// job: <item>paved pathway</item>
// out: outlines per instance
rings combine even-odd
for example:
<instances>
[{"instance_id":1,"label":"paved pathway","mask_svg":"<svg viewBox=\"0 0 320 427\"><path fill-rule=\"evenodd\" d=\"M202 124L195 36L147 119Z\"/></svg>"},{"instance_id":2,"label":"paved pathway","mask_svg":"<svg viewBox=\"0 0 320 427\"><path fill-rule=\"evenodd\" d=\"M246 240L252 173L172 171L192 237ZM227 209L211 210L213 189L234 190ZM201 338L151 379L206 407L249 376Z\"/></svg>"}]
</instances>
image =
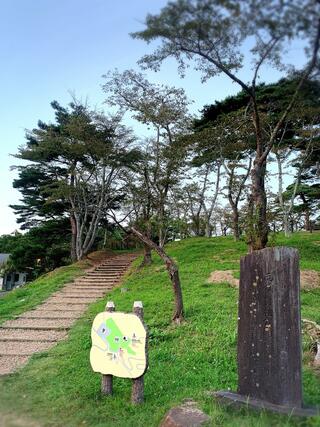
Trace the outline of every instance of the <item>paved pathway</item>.
<instances>
[{"instance_id":1,"label":"paved pathway","mask_svg":"<svg viewBox=\"0 0 320 427\"><path fill-rule=\"evenodd\" d=\"M47 350L52 347L60 340L66 338L68 331L72 325L84 312L89 304L106 295L120 280L136 256L131 254L124 254L111 257L84 276L77 278L75 282L67 284L57 292L53 294L43 303L32 310L23 313L15 319L5 322L0 328L0 375L11 373L26 363L34 353Z\"/></svg>"}]
</instances>

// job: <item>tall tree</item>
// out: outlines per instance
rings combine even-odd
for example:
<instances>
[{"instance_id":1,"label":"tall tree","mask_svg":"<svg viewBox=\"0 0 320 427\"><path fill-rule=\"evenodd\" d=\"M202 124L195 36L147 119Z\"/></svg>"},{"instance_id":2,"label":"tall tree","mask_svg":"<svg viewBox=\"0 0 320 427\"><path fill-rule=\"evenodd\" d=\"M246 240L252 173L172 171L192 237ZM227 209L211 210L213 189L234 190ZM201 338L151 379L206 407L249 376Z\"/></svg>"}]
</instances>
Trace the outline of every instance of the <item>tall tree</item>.
<instances>
[{"instance_id":1,"label":"tall tree","mask_svg":"<svg viewBox=\"0 0 320 427\"><path fill-rule=\"evenodd\" d=\"M175 262L166 253L164 249L166 238L166 206L170 189L177 183L184 163L184 146L180 142L180 135L187 131L189 122L187 111L188 101L183 90L150 83L141 73L130 70L121 73L116 70L107 74L104 89L107 94L107 102L119 108L123 111L129 111L140 122L152 128L154 135L148 139L146 146L142 151L143 161L138 171L140 188L131 186L134 190L132 197L132 211L140 213L141 209L137 209L137 194L142 194L141 189L142 185L145 198L142 203L150 204L146 215L146 209L142 208L143 215L134 224L130 224L132 233L145 245L145 261L149 263L150 257L147 248L156 251L165 263L171 280L175 298L175 310L173 316L174 322L180 322L183 318L183 301L178 268ZM153 235L150 225L150 218L151 214L158 227L157 241L152 239Z\"/></svg>"},{"instance_id":2,"label":"tall tree","mask_svg":"<svg viewBox=\"0 0 320 427\"><path fill-rule=\"evenodd\" d=\"M237 210L237 201L240 197L248 176L248 166L252 167L250 158L254 155L254 130L247 110L250 103L250 97L242 91L236 95L208 106L203 109L201 118L195 121L195 132L192 138L196 141L195 152L200 162L216 159L220 149L220 155L224 166L229 165L226 169L227 195L236 222L238 217ZM272 154L276 157L278 185L278 201L283 217L283 226L285 233L289 234L289 224L288 219L292 212L295 196L291 199L289 204L282 196L284 190L283 185L285 170L288 165L293 164L297 171L295 181L298 185L302 172L310 162L314 156L318 142L317 131L320 115L319 103L320 87L318 80L305 80L297 99L296 104L288 115L274 144ZM274 127L295 90L298 77L293 75L293 78L282 79L278 82L266 85L262 84L256 87L256 96L259 103L259 110L262 124L266 134ZM237 230L235 222L233 228Z\"/></svg>"},{"instance_id":3,"label":"tall tree","mask_svg":"<svg viewBox=\"0 0 320 427\"><path fill-rule=\"evenodd\" d=\"M109 118L90 110L87 106L74 102L67 109L61 106L56 102L52 102L52 106L55 112L55 123L46 123L39 121L38 127L27 133L26 137L27 141L26 145L21 147L16 157L31 162L27 165L19 167L20 172L19 179L14 182L14 186L18 187L24 193L23 206L13 206L16 211L34 220L53 214L69 217L71 229L71 259L79 259L88 253L94 242L99 224L109 207L115 207L121 194L121 184L118 179L120 171L130 159L132 154L127 149L132 139L130 133L120 125L118 118Z\"/></svg>"},{"instance_id":4,"label":"tall tree","mask_svg":"<svg viewBox=\"0 0 320 427\"><path fill-rule=\"evenodd\" d=\"M303 84L313 72L319 62L320 34L320 2L316 0L295 0L288 2L274 0L267 4L261 0L249 0L245 2L218 0L179 0L169 2L158 15L148 15L146 19L146 29L133 33L133 37L150 42L160 38L162 44L152 53L144 56L140 62L144 66L157 70L165 59L171 56L178 60L180 72L184 73L187 61L193 60L197 70L201 70L204 80L223 73L240 86L250 99L249 111L254 128L256 151L251 172L252 186L250 204L252 223L249 240L251 250L260 249L266 246L268 240L267 201L265 185L267 158L286 120L296 101ZM284 48L296 38L300 38L307 48L308 59L298 80L293 94L270 132L265 132L261 118L256 91L257 83L262 66L266 64L280 68L285 65ZM251 44L251 50L253 66L251 82L248 83L240 77L239 69L243 68L245 55L241 49L247 43Z\"/></svg>"}]
</instances>

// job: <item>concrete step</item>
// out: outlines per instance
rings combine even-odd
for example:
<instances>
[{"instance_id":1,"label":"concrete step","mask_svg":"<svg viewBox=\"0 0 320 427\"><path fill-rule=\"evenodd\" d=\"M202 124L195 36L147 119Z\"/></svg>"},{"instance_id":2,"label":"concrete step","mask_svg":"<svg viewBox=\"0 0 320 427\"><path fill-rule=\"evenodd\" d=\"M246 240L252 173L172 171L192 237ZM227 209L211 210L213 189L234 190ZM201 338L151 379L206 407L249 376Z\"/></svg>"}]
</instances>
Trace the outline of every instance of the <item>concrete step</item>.
<instances>
[{"instance_id":1,"label":"concrete step","mask_svg":"<svg viewBox=\"0 0 320 427\"><path fill-rule=\"evenodd\" d=\"M86 276L78 280L94 281L109 281L118 280L123 276L119 275L107 276L102 275L100 276Z\"/></svg>"},{"instance_id":2,"label":"concrete step","mask_svg":"<svg viewBox=\"0 0 320 427\"><path fill-rule=\"evenodd\" d=\"M120 280L114 280L110 281L110 280L101 281L95 280L91 281L91 280L88 281L84 279L82 280L80 280L75 283L77 286L77 284L89 286L107 286L111 287L113 285L120 282L118 281Z\"/></svg>"},{"instance_id":3,"label":"concrete step","mask_svg":"<svg viewBox=\"0 0 320 427\"><path fill-rule=\"evenodd\" d=\"M44 331L40 330L25 329L27 330L0 328L0 340L3 341L44 341L55 342L63 339L67 337L67 331L47 330Z\"/></svg>"},{"instance_id":4,"label":"concrete step","mask_svg":"<svg viewBox=\"0 0 320 427\"><path fill-rule=\"evenodd\" d=\"M49 349L55 345L55 342L49 342L35 341L31 342L11 341L10 342L6 341L0 341L0 356L9 356L7 355L15 356L26 356L43 351L45 351Z\"/></svg>"},{"instance_id":5,"label":"concrete step","mask_svg":"<svg viewBox=\"0 0 320 427\"><path fill-rule=\"evenodd\" d=\"M88 274L83 278L113 278L121 276L121 274L119 273L102 273L100 274L94 273L90 274Z\"/></svg>"},{"instance_id":6,"label":"concrete step","mask_svg":"<svg viewBox=\"0 0 320 427\"><path fill-rule=\"evenodd\" d=\"M68 289L75 290L91 290L93 291L98 290L96 291L105 290L112 290L113 286L108 285L110 284L98 284L100 285L93 284L89 284L75 283L73 287Z\"/></svg>"},{"instance_id":7,"label":"concrete step","mask_svg":"<svg viewBox=\"0 0 320 427\"><path fill-rule=\"evenodd\" d=\"M30 357L26 356L0 356L0 375L4 375L12 373L26 364Z\"/></svg>"},{"instance_id":8,"label":"concrete step","mask_svg":"<svg viewBox=\"0 0 320 427\"><path fill-rule=\"evenodd\" d=\"M19 318L17 319L8 321L4 324L6 329L13 329L11 328L17 329L50 330L50 329L59 330L69 329L75 319L42 319L44 320L38 319L23 319Z\"/></svg>"},{"instance_id":9,"label":"concrete step","mask_svg":"<svg viewBox=\"0 0 320 427\"><path fill-rule=\"evenodd\" d=\"M79 303L81 304L76 303L72 304L60 303L51 303L45 302L47 303L42 304L37 307L37 310L44 310L57 311L62 312L60 311L67 312L71 312L80 310L85 311L87 307L87 303Z\"/></svg>"},{"instance_id":10,"label":"concrete step","mask_svg":"<svg viewBox=\"0 0 320 427\"><path fill-rule=\"evenodd\" d=\"M57 295L67 297L77 296L80 297L87 297L104 295L105 293L106 292L102 289L99 290L95 289L90 289L84 290L86 289L77 288L79 289L74 289L62 291L54 295Z\"/></svg>"},{"instance_id":11,"label":"concrete step","mask_svg":"<svg viewBox=\"0 0 320 427\"><path fill-rule=\"evenodd\" d=\"M96 300L98 298L94 297L86 297L88 298L82 297L78 297L74 296L76 297L52 297L47 301L50 303L59 303L70 304L88 304Z\"/></svg>"},{"instance_id":12,"label":"concrete step","mask_svg":"<svg viewBox=\"0 0 320 427\"><path fill-rule=\"evenodd\" d=\"M104 290L95 291L87 290L83 290L79 289L74 291L66 293L62 293L58 296L69 297L67 298L72 297L96 297L98 298L105 295L108 291Z\"/></svg>"},{"instance_id":13,"label":"concrete step","mask_svg":"<svg viewBox=\"0 0 320 427\"><path fill-rule=\"evenodd\" d=\"M30 311L18 317L21 319L63 319L76 319L80 317L82 315L83 311L75 311L69 312L71 311L62 312L64 311L56 312L58 311L40 310L33 310L35 311Z\"/></svg>"},{"instance_id":14,"label":"concrete step","mask_svg":"<svg viewBox=\"0 0 320 427\"><path fill-rule=\"evenodd\" d=\"M131 261L120 262L119 260L119 262L107 263L99 265L101 266L96 267L97 269L106 267L119 268L123 267L124 268L130 266L131 262Z\"/></svg>"}]
</instances>

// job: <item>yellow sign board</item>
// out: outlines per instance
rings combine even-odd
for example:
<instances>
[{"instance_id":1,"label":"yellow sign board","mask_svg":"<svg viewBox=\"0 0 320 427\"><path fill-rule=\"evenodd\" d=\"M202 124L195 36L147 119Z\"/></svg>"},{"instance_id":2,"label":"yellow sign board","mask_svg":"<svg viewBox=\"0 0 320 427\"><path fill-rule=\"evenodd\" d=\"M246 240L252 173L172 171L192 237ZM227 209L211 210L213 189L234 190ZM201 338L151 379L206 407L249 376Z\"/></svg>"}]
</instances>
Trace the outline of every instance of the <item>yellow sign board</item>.
<instances>
[{"instance_id":1,"label":"yellow sign board","mask_svg":"<svg viewBox=\"0 0 320 427\"><path fill-rule=\"evenodd\" d=\"M111 375L124 378L137 378L144 374L147 368L146 345L147 332L141 320L137 315L118 312L102 312L97 315L94 320L91 331L92 345L90 353L90 361L93 371L106 375Z\"/></svg>"}]
</instances>

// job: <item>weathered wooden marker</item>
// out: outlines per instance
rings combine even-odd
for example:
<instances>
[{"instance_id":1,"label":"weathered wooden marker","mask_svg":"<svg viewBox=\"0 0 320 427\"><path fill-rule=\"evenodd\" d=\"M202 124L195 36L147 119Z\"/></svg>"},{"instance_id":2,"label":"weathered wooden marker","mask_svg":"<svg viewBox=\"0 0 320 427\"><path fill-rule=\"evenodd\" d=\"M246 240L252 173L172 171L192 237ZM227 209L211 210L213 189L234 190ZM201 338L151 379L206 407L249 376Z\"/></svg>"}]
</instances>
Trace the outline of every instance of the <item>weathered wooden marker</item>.
<instances>
[{"instance_id":1,"label":"weathered wooden marker","mask_svg":"<svg viewBox=\"0 0 320 427\"><path fill-rule=\"evenodd\" d=\"M106 306L106 311L98 314L94 320L91 331L92 345L90 353L90 362L93 370L102 374L101 390L103 394L111 395L113 391L113 376L133 379L132 394L132 404L139 404L143 402L144 398L144 381L143 376L147 369L147 330L143 322L143 309L142 302L134 302L133 310L133 314L127 313L116 312L114 303L110 300Z\"/></svg>"},{"instance_id":2,"label":"weathered wooden marker","mask_svg":"<svg viewBox=\"0 0 320 427\"><path fill-rule=\"evenodd\" d=\"M238 332L238 393L222 392L215 393L218 399L239 405L243 404L251 406L257 409L266 409L278 412L305 416L317 414L318 410L303 408L302 389L301 357L302 351L301 343L300 310L300 279L298 250L284 246L256 251L241 258L240 271Z\"/></svg>"}]
</instances>

